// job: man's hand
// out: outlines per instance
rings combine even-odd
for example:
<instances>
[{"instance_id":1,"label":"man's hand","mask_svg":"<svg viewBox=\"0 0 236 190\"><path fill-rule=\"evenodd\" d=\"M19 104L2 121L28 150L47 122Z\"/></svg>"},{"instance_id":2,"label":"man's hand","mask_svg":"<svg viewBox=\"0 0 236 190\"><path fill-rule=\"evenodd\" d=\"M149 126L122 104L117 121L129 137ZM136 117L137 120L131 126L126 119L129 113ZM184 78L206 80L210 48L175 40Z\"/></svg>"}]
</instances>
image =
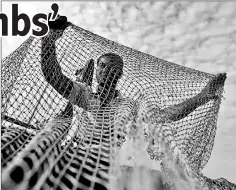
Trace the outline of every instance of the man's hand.
<instances>
[{"instance_id":1,"label":"man's hand","mask_svg":"<svg viewBox=\"0 0 236 190\"><path fill-rule=\"evenodd\" d=\"M91 59L89 60L88 60L84 67L79 70L77 70L75 74L79 77L78 78L77 80L81 82L85 83L89 86L92 86L92 82L94 69L94 61L95 60Z\"/></svg>"},{"instance_id":2,"label":"man's hand","mask_svg":"<svg viewBox=\"0 0 236 190\"><path fill-rule=\"evenodd\" d=\"M69 25L68 21L67 23L67 17L65 16L61 16L59 14L55 21L50 21L49 19L48 24L50 30L48 36L50 36L51 40L55 41L62 36L64 31ZM50 18L50 17L51 12L48 17Z\"/></svg>"},{"instance_id":3,"label":"man's hand","mask_svg":"<svg viewBox=\"0 0 236 190\"><path fill-rule=\"evenodd\" d=\"M214 98L219 96L216 93L219 88L223 86L226 79L227 78L226 73L220 73L218 74L210 80L210 81L201 92L200 94L204 97L205 96Z\"/></svg>"},{"instance_id":4,"label":"man's hand","mask_svg":"<svg viewBox=\"0 0 236 190\"><path fill-rule=\"evenodd\" d=\"M65 16L61 16L59 14L55 21L50 21L49 19L48 24L48 25L50 29L56 29L54 30L58 29L61 29L64 25L65 27L65 25L67 22L67 17ZM50 18L50 14L51 14L50 12L48 17Z\"/></svg>"}]
</instances>

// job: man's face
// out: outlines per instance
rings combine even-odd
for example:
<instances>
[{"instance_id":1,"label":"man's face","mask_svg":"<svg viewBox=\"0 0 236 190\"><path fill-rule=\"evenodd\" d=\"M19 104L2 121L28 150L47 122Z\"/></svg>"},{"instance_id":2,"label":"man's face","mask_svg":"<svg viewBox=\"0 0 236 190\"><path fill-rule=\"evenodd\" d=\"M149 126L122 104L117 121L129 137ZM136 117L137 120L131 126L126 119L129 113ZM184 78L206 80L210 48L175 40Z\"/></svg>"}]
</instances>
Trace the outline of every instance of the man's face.
<instances>
[{"instance_id":1,"label":"man's face","mask_svg":"<svg viewBox=\"0 0 236 190\"><path fill-rule=\"evenodd\" d=\"M97 63L96 78L98 83L102 83L101 82L103 78L104 76L105 78L105 72L107 68L107 67L109 64L110 59L106 57L102 57Z\"/></svg>"}]
</instances>

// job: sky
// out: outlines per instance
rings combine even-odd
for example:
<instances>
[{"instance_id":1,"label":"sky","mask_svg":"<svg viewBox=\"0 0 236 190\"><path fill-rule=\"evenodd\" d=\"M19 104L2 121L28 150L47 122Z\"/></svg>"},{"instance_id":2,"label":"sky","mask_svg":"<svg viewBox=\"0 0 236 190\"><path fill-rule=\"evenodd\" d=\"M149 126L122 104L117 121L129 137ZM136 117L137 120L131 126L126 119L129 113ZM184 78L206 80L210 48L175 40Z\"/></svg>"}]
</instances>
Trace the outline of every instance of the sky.
<instances>
[{"instance_id":1,"label":"sky","mask_svg":"<svg viewBox=\"0 0 236 190\"><path fill-rule=\"evenodd\" d=\"M120 2L67 2L59 1L59 14L66 15L69 21L76 25L109 39L124 45L166 60L198 70L214 74L226 71L227 75L224 97L220 109L218 121L218 127L215 140L215 143L211 157L204 169L203 174L212 178L224 177L230 181L236 183L235 173L236 169L236 150L235 146L236 136L236 100L235 96L236 92L236 9L236 2L188 2L184 3L180 2L128 2L124 1ZM19 3L19 13L27 13L31 18L36 14L41 12L45 13L49 13L52 2L33 2L29 1ZM24 37L6 37L2 38L2 56L3 58L17 48L20 44L26 40L28 36ZM2 10L5 14L10 15L12 2L2 2ZM155 163L150 161L150 167L154 167ZM139 162L147 162L148 158L146 158Z\"/></svg>"}]
</instances>

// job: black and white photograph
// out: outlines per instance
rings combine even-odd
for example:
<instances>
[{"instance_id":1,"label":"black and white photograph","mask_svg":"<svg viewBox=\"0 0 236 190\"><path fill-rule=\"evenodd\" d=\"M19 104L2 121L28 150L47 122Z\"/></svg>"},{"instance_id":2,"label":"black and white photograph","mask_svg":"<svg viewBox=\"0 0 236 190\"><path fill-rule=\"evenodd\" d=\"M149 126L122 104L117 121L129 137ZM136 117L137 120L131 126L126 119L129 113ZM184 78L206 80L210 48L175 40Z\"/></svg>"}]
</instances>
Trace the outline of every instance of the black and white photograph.
<instances>
[{"instance_id":1,"label":"black and white photograph","mask_svg":"<svg viewBox=\"0 0 236 190\"><path fill-rule=\"evenodd\" d=\"M1 189L6 190L158 190L236 190L236 79L236 2L180 1L4 1L0 1L1 66Z\"/></svg>"}]
</instances>

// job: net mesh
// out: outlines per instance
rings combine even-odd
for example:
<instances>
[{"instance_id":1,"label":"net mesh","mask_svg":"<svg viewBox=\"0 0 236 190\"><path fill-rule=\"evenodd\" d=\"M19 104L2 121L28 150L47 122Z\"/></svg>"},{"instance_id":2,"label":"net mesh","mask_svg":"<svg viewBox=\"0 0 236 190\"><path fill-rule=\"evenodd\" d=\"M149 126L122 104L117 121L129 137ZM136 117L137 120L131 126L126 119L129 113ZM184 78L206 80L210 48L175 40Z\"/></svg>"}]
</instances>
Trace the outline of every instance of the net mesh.
<instances>
[{"instance_id":1,"label":"net mesh","mask_svg":"<svg viewBox=\"0 0 236 190\"><path fill-rule=\"evenodd\" d=\"M208 99L203 96L199 96L215 75L195 70L166 61L111 41L81 28L70 23L61 36L57 30L51 30L49 37L39 39L31 37L7 57L3 60L1 73L2 87L1 99L2 111L1 137L2 149L2 188L9 189L123 189L122 183L117 184L117 180L122 174L122 170L119 165L117 159L119 148L128 137L135 139L144 139L148 144L147 151L151 159L161 160L163 172L163 189L189 189L190 185L194 189L232 189L236 186L224 179L212 180L203 176L201 172L209 159L213 147L216 130L217 115L221 101L224 83L220 82L212 87L219 98ZM124 64L122 77L118 81L116 88L109 83L110 78L102 76L104 80L111 85L106 90L117 92L116 96L111 98L105 105L98 105L91 100L89 110L85 105L89 104L80 90L76 91L76 82L70 91L75 91L77 103L73 104L67 100L72 97L56 91L56 84L60 86L64 79L56 74L58 67L54 66L59 63L62 73L73 81L82 82L89 90L86 95L94 100L98 99L96 91L99 91L97 78L95 73L97 69L96 64L94 71L90 72L90 84L80 80L78 76L88 66L87 61L91 59L97 60L102 54L111 52L118 54L123 60ZM50 85L48 77L54 82L55 86ZM43 68L42 62L47 63L47 68ZM180 114L180 108L188 112ZM198 106L192 110L196 101ZM41 71L46 69L46 74Z\"/></svg>"}]
</instances>

